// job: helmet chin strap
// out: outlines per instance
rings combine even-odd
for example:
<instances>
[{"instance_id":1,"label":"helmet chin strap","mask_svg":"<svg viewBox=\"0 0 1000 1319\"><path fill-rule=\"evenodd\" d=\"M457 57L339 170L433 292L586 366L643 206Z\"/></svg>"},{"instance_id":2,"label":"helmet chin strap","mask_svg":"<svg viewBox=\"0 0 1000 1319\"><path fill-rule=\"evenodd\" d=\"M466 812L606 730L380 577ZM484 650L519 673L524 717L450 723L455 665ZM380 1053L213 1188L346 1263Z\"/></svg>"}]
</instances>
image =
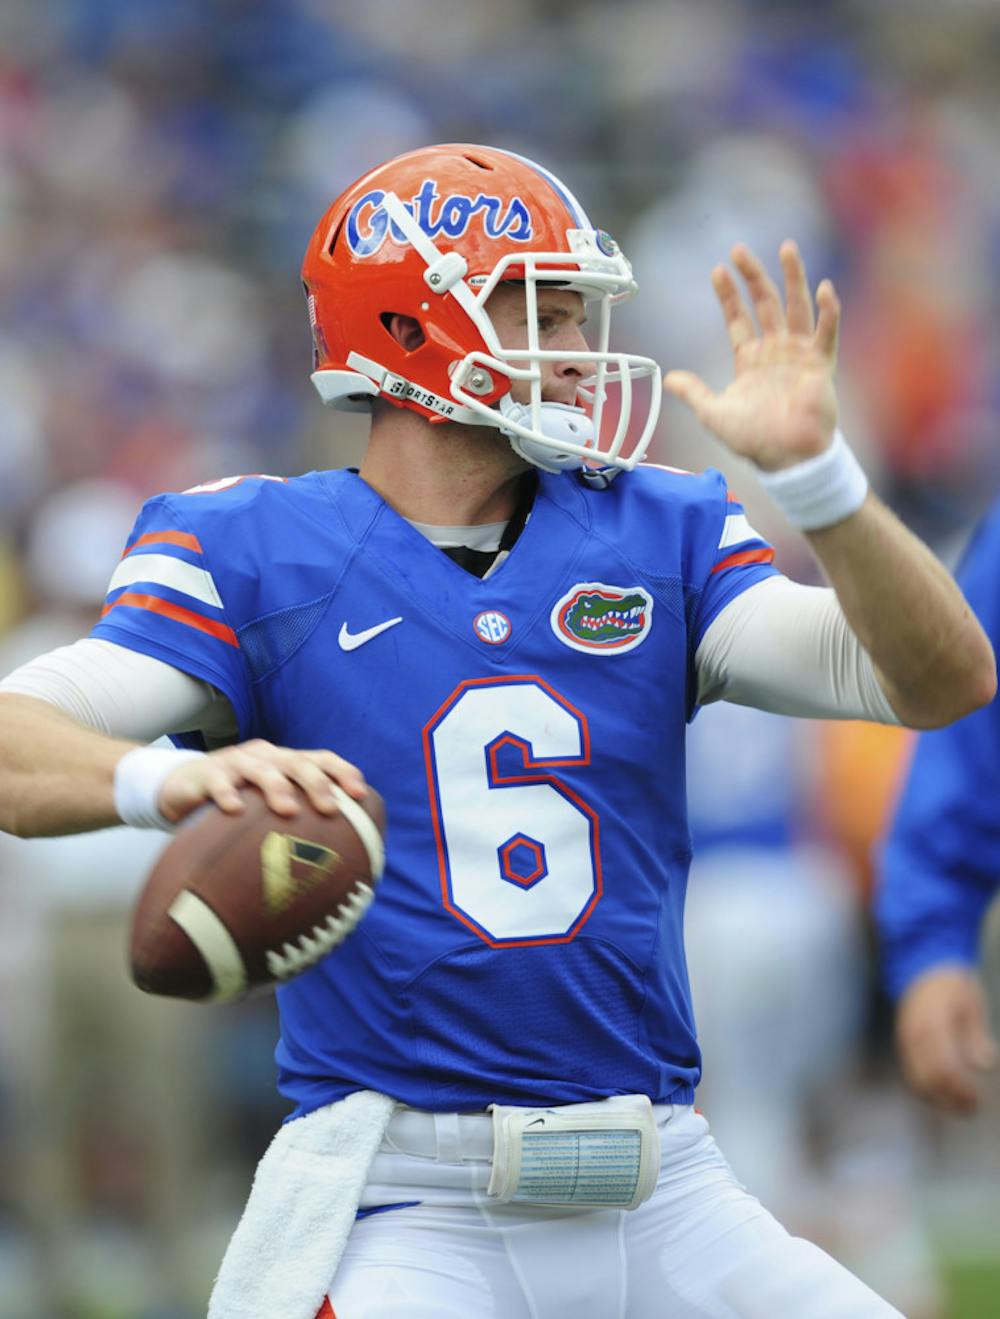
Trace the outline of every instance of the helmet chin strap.
<instances>
[{"instance_id":1,"label":"helmet chin strap","mask_svg":"<svg viewBox=\"0 0 1000 1319\"><path fill-rule=\"evenodd\" d=\"M540 432L549 439L587 446L593 445L595 438L592 417L581 407L543 400L540 405ZM537 467L552 473L578 470L585 464L578 455L559 451L502 426L501 433L507 436L514 452ZM499 410L503 417L519 425L528 426L532 425L532 410L530 405L513 402L509 394L499 401Z\"/></svg>"}]
</instances>

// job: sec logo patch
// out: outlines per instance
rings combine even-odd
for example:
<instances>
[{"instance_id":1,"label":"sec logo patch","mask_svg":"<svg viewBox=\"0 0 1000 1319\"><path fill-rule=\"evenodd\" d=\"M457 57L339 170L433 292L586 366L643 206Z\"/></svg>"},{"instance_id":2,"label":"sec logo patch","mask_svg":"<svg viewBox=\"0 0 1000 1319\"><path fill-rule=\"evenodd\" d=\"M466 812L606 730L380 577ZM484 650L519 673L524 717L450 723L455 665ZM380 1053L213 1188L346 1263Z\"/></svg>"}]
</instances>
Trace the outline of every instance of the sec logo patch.
<instances>
[{"instance_id":1,"label":"sec logo patch","mask_svg":"<svg viewBox=\"0 0 1000 1319\"><path fill-rule=\"evenodd\" d=\"M500 644L508 639L511 633L511 624L507 616L498 611L483 611L477 615L473 621L473 628L478 638L487 644L494 645Z\"/></svg>"},{"instance_id":2,"label":"sec logo patch","mask_svg":"<svg viewBox=\"0 0 1000 1319\"><path fill-rule=\"evenodd\" d=\"M565 645L583 652L597 654L621 654L640 645L650 631L653 611L653 597L640 586L619 586L596 582L577 583L555 603L550 615L550 623L555 634Z\"/></svg>"}]
</instances>

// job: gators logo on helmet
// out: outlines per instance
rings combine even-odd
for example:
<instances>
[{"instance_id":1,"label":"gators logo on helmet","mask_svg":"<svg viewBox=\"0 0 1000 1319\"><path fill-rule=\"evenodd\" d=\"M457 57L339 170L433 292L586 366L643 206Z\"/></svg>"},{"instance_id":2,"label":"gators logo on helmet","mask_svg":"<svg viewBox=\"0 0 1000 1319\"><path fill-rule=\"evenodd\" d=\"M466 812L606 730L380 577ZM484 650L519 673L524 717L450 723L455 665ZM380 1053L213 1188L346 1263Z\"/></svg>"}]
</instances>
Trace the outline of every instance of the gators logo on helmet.
<instances>
[{"instance_id":1,"label":"gators logo on helmet","mask_svg":"<svg viewBox=\"0 0 1000 1319\"><path fill-rule=\"evenodd\" d=\"M403 203L423 231L432 239L440 236L453 240L462 237L477 218L486 238L528 242L533 238L530 212L523 198L515 195L509 199L479 191L475 196L459 192L443 195L439 193L434 179L426 179L411 199ZM376 255L390 232L395 243L404 245L408 240L390 220L384 203L385 189L373 189L359 199L348 213L345 230L346 241L355 255L361 258Z\"/></svg>"}]
</instances>

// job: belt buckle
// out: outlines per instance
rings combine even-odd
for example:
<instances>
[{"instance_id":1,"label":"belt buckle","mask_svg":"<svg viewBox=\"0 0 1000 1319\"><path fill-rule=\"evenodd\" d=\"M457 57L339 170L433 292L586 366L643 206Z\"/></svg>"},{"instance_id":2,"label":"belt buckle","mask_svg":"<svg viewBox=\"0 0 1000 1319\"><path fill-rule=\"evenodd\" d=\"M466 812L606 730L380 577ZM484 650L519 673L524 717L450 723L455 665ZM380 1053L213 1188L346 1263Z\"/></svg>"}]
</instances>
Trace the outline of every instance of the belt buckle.
<instances>
[{"instance_id":1,"label":"belt buckle","mask_svg":"<svg viewBox=\"0 0 1000 1319\"><path fill-rule=\"evenodd\" d=\"M595 1102L544 1108L492 1105L494 1152L488 1196L502 1203L516 1202L582 1208L633 1209L650 1197L656 1184L660 1166L660 1136L650 1100L644 1095L629 1095Z\"/></svg>"}]
</instances>

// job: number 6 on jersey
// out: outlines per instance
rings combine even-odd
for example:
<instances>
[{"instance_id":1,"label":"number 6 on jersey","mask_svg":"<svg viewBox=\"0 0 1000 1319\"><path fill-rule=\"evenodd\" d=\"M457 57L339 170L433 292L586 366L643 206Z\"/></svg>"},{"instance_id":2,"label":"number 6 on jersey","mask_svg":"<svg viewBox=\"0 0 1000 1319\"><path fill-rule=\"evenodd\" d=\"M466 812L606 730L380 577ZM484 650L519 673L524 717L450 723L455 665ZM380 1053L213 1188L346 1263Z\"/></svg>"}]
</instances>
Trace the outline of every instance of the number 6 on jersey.
<instances>
[{"instance_id":1,"label":"number 6 on jersey","mask_svg":"<svg viewBox=\"0 0 1000 1319\"><path fill-rule=\"evenodd\" d=\"M591 762L587 718L536 675L503 679L479 679L461 683L424 728L425 759L438 853L443 903L449 912L492 946L520 946L573 940L602 894L598 817L593 809L551 771L561 766L586 766Z\"/></svg>"}]
</instances>

